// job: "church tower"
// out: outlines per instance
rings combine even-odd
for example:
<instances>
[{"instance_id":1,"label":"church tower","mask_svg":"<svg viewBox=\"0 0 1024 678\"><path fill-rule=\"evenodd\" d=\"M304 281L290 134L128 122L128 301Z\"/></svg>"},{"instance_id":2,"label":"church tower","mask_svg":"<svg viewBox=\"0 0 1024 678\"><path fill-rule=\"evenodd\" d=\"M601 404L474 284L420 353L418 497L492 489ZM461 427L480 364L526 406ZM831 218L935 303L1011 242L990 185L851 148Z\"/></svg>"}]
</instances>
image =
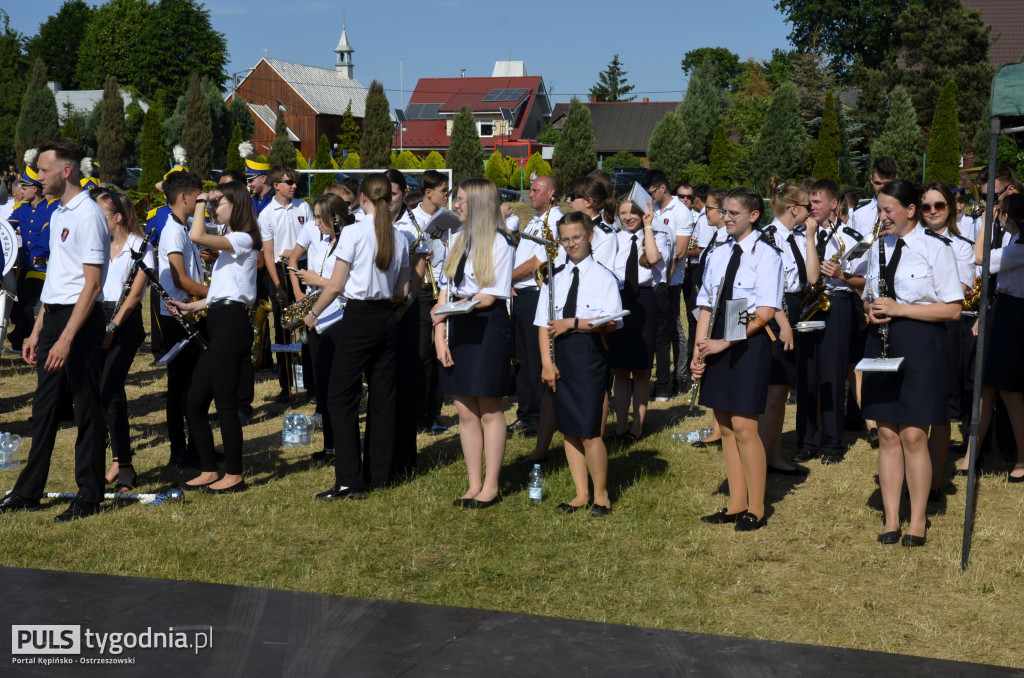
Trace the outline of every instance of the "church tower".
<instances>
[{"instance_id":1,"label":"church tower","mask_svg":"<svg viewBox=\"0 0 1024 678\"><path fill-rule=\"evenodd\" d=\"M353 70L352 55L354 51L348 40L345 23L343 19L343 28L339 43L334 51L337 55L335 70L344 77L349 79L353 79Z\"/></svg>"}]
</instances>

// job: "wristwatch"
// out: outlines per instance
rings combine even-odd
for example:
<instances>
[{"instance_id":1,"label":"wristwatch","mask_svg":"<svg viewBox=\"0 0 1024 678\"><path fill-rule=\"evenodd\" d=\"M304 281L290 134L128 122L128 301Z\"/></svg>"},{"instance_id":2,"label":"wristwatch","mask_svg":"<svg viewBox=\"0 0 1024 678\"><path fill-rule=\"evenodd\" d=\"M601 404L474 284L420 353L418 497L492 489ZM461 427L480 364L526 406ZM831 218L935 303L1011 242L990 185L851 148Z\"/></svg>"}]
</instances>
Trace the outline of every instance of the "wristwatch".
<instances>
[{"instance_id":1,"label":"wristwatch","mask_svg":"<svg viewBox=\"0 0 1024 678\"><path fill-rule=\"evenodd\" d=\"M106 332L109 333L115 332L118 328L117 324L112 321L107 323L106 328Z\"/></svg>"}]
</instances>

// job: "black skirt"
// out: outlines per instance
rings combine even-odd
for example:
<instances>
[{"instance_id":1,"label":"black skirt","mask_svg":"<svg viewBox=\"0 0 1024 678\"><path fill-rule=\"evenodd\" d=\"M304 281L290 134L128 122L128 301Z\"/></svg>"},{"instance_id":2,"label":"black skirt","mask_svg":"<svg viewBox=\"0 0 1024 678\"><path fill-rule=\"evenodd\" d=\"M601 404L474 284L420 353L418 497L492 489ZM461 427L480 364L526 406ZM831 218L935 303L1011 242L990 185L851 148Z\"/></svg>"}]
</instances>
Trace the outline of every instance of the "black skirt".
<instances>
[{"instance_id":1,"label":"black skirt","mask_svg":"<svg viewBox=\"0 0 1024 678\"><path fill-rule=\"evenodd\" d=\"M989 312L986 329L984 366L982 382L984 386L1012 392L1024 392L1024 352L1022 352L1021 340L1024 335L1024 299L1001 293L997 295Z\"/></svg>"},{"instance_id":2,"label":"black skirt","mask_svg":"<svg viewBox=\"0 0 1024 678\"><path fill-rule=\"evenodd\" d=\"M768 384L773 385L787 385L792 387L796 386L797 362L797 348L794 334L794 349L790 351L784 351L782 341L771 342L771 366ZM787 317L792 328L800 321L801 306L799 293L785 293L784 297L787 310ZM774 333L778 338L780 330L777 322L773 319L769 324Z\"/></svg>"},{"instance_id":3,"label":"black skirt","mask_svg":"<svg viewBox=\"0 0 1024 678\"><path fill-rule=\"evenodd\" d=\"M441 383L444 392L453 395L485 397L503 397L514 393L511 365L512 351L512 335L510 321L504 301L497 299L491 307L461 315L451 316L448 320L448 346L454 363L452 367L442 368Z\"/></svg>"},{"instance_id":4,"label":"black skirt","mask_svg":"<svg viewBox=\"0 0 1024 678\"><path fill-rule=\"evenodd\" d=\"M629 310L630 314L623 319L623 327L607 335L607 341L610 349L609 362L613 369L648 370L654 366L654 348L657 320L657 311L654 288L650 287L641 287L635 297L625 290L620 291L623 310Z\"/></svg>"},{"instance_id":5,"label":"black skirt","mask_svg":"<svg viewBox=\"0 0 1024 678\"><path fill-rule=\"evenodd\" d=\"M710 356L706 361L706 366L702 381L699 404L716 410L745 415L761 414L765 411L771 366L771 342L765 331L759 331L743 341L731 346L721 353ZM721 322L717 322L710 337L718 339L724 336Z\"/></svg>"},{"instance_id":6,"label":"black skirt","mask_svg":"<svg viewBox=\"0 0 1024 678\"><path fill-rule=\"evenodd\" d=\"M561 376L552 395L552 400L558 427L564 435L585 438L594 438L600 436L603 417L603 405L609 372L606 350L602 344L600 334L582 333L571 333L556 340L555 349L555 363Z\"/></svg>"},{"instance_id":7,"label":"black skirt","mask_svg":"<svg viewBox=\"0 0 1024 678\"><path fill-rule=\"evenodd\" d=\"M864 372L862 384L863 418L883 422L914 425L940 425L946 423L948 416L948 388L946 372L948 368L947 335L945 324L941 322L928 322L905 318L895 318L889 324L889 357L904 357L900 371L894 373ZM870 327L865 349L865 358L878 358L883 351L878 325Z\"/></svg>"}]
</instances>

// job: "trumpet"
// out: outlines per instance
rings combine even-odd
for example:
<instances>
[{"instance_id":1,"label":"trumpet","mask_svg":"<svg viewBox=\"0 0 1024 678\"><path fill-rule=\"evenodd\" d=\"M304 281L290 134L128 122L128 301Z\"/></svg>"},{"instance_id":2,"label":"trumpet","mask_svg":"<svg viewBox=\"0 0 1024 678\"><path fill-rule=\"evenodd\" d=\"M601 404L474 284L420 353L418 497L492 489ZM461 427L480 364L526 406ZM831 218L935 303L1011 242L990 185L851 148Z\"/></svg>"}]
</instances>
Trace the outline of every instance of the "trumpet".
<instances>
[{"instance_id":1,"label":"trumpet","mask_svg":"<svg viewBox=\"0 0 1024 678\"><path fill-rule=\"evenodd\" d=\"M824 289L824 276L819 276L819 280L808 288L807 293L808 298L815 300L804 311L805 315L802 317L802 321L806 321L818 311L828 312L830 308L830 301ZM836 252L828 260L837 264L845 253L845 243L841 237L837 237L838 247ZM824 249L827 244L828 240L825 240L824 246L819 246L819 257L824 256ZM832 227L832 234L834 235L838 223Z\"/></svg>"}]
</instances>

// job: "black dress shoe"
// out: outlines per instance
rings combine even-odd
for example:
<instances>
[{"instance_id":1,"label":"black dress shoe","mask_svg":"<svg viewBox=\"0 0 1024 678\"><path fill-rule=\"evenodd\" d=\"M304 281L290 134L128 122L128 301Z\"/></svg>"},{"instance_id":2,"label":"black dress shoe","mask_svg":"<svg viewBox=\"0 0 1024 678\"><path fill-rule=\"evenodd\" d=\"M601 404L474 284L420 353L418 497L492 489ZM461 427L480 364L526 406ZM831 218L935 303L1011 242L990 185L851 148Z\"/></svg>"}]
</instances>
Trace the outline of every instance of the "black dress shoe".
<instances>
[{"instance_id":1,"label":"black dress shoe","mask_svg":"<svg viewBox=\"0 0 1024 678\"><path fill-rule=\"evenodd\" d=\"M893 531L880 533L877 538L879 543L886 545L896 544L900 539L902 533L900 529Z\"/></svg>"},{"instance_id":2,"label":"black dress shoe","mask_svg":"<svg viewBox=\"0 0 1024 678\"><path fill-rule=\"evenodd\" d=\"M745 511L731 514L727 513L727 508L723 508L712 514L700 518L701 521L710 524L724 524L735 523L741 516L745 514Z\"/></svg>"},{"instance_id":3,"label":"black dress shoe","mask_svg":"<svg viewBox=\"0 0 1024 678\"><path fill-rule=\"evenodd\" d=\"M514 434L519 433L527 437L537 436L537 425L528 423L517 419L516 421L506 427L507 434Z\"/></svg>"},{"instance_id":4,"label":"black dress shoe","mask_svg":"<svg viewBox=\"0 0 1024 678\"><path fill-rule=\"evenodd\" d=\"M590 512L591 516L596 518L605 517L611 514L612 510L610 506L606 506L595 504Z\"/></svg>"},{"instance_id":5,"label":"black dress shoe","mask_svg":"<svg viewBox=\"0 0 1024 678\"><path fill-rule=\"evenodd\" d=\"M576 506L566 503L561 503L555 508L558 512L566 514L570 514L587 508L586 504L584 505Z\"/></svg>"},{"instance_id":6,"label":"black dress shoe","mask_svg":"<svg viewBox=\"0 0 1024 678\"><path fill-rule=\"evenodd\" d=\"M759 519L753 514L749 512L744 512L737 520L734 529L736 531L753 531L762 528L766 523L766 515Z\"/></svg>"},{"instance_id":7,"label":"black dress shoe","mask_svg":"<svg viewBox=\"0 0 1024 678\"><path fill-rule=\"evenodd\" d=\"M335 458L335 449L325 449L319 452L313 453L310 456L312 462L319 463L333 463Z\"/></svg>"},{"instance_id":8,"label":"black dress shoe","mask_svg":"<svg viewBox=\"0 0 1024 678\"><path fill-rule=\"evenodd\" d=\"M209 490L209 486L218 481L216 480L201 484L195 484L181 483L176 486L179 489L185 492L205 492Z\"/></svg>"},{"instance_id":9,"label":"black dress shoe","mask_svg":"<svg viewBox=\"0 0 1024 678\"><path fill-rule=\"evenodd\" d=\"M1024 476L1014 476L1008 474L1007 479L1007 483L1024 483Z\"/></svg>"},{"instance_id":10,"label":"black dress shoe","mask_svg":"<svg viewBox=\"0 0 1024 678\"><path fill-rule=\"evenodd\" d=\"M722 450L722 442L720 438L719 440L709 441L696 441L690 444L691 446L698 449L715 447L719 450Z\"/></svg>"},{"instance_id":11,"label":"black dress shoe","mask_svg":"<svg viewBox=\"0 0 1024 678\"><path fill-rule=\"evenodd\" d=\"M207 488L208 494L221 495L239 493L243 492L247 490L247 485L243 479L233 485L223 488L217 489Z\"/></svg>"},{"instance_id":12,"label":"black dress shoe","mask_svg":"<svg viewBox=\"0 0 1024 678\"><path fill-rule=\"evenodd\" d=\"M906 547L920 547L925 545L926 541L926 536L916 536L909 534L904 535L901 544Z\"/></svg>"},{"instance_id":13,"label":"black dress shoe","mask_svg":"<svg viewBox=\"0 0 1024 678\"><path fill-rule=\"evenodd\" d=\"M495 505L501 502L503 497L499 494L490 500L486 501L480 501L474 498L468 501L465 505L466 508L479 509L484 509Z\"/></svg>"},{"instance_id":14,"label":"black dress shoe","mask_svg":"<svg viewBox=\"0 0 1024 678\"><path fill-rule=\"evenodd\" d=\"M824 465L831 465L841 463L845 457L845 453L841 452L830 452L826 453L823 453L821 457L821 463Z\"/></svg>"},{"instance_id":15,"label":"black dress shoe","mask_svg":"<svg viewBox=\"0 0 1024 678\"><path fill-rule=\"evenodd\" d=\"M796 463L804 463L813 460L819 456L819 452L816 450L812 450L808 448L801 448L792 456L792 461Z\"/></svg>"},{"instance_id":16,"label":"black dress shoe","mask_svg":"<svg viewBox=\"0 0 1024 678\"><path fill-rule=\"evenodd\" d=\"M76 497L65 511L53 518L55 523L62 523L90 516L100 512L100 505L87 502L80 497Z\"/></svg>"},{"instance_id":17,"label":"black dress shoe","mask_svg":"<svg viewBox=\"0 0 1024 678\"><path fill-rule=\"evenodd\" d=\"M366 499L366 491L358 490L348 487L333 487L328 490L315 495L315 499L322 500L354 499L359 500Z\"/></svg>"},{"instance_id":18,"label":"black dress shoe","mask_svg":"<svg viewBox=\"0 0 1024 678\"><path fill-rule=\"evenodd\" d=\"M9 493L0 500L0 513L19 511L34 511L39 510L40 504L38 500L32 500L21 497L12 493Z\"/></svg>"},{"instance_id":19,"label":"black dress shoe","mask_svg":"<svg viewBox=\"0 0 1024 678\"><path fill-rule=\"evenodd\" d=\"M797 466L792 469L782 469L771 465L767 465L767 473L771 474L787 476L805 476L809 474L809 469L801 466Z\"/></svg>"},{"instance_id":20,"label":"black dress shoe","mask_svg":"<svg viewBox=\"0 0 1024 678\"><path fill-rule=\"evenodd\" d=\"M869 444L873 449L877 449L879 446L879 436L877 428L871 428L867 433L866 439Z\"/></svg>"}]
</instances>

